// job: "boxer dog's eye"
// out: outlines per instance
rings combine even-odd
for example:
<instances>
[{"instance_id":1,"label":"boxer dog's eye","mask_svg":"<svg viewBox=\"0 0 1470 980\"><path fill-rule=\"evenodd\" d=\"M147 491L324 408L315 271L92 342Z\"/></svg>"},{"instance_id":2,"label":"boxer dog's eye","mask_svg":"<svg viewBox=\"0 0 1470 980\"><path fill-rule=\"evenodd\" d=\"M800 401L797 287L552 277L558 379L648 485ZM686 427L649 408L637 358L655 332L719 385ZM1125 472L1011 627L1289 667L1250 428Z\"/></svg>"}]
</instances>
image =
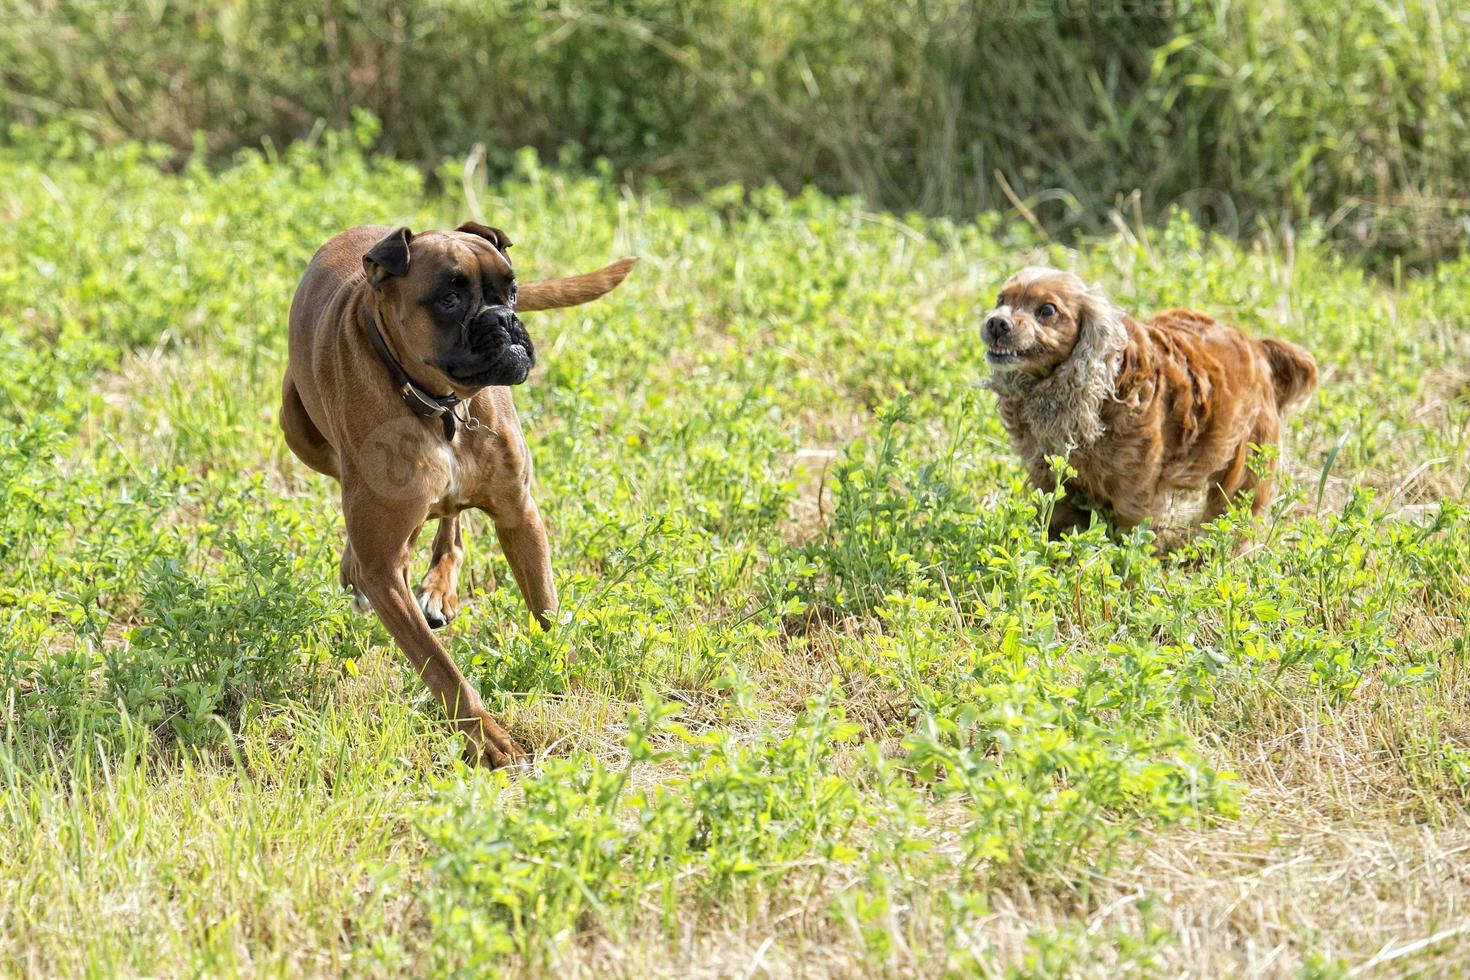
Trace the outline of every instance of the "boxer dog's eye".
<instances>
[{"instance_id":1,"label":"boxer dog's eye","mask_svg":"<svg viewBox=\"0 0 1470 980\"><path fill-rule=\"evenodd\" d=\"M461 303L461 297L456 293L447 293L440 297L436 305L441 309L447 312L451 312L457 309Z\"/></svg>"}]
</instances>

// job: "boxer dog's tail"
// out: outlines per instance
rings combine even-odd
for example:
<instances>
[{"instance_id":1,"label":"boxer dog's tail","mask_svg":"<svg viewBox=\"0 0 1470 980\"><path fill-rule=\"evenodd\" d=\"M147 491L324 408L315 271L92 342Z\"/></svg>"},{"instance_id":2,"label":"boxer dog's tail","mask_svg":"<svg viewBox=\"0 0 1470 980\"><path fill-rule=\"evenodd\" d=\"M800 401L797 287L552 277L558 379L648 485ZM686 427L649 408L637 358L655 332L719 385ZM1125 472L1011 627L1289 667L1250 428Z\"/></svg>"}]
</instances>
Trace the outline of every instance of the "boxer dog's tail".
<instances>
[{"instance_id":1,"label":"boxer dog's tail","mask_svg":"<svg viewBox=\"0 0 1470 980\"><path fill-rule=\"evenodd\" d=\"M623 258L595 272L571 277L534 282L521 285L518 291L516 306L517 313L567 307L587 303L609 292L621 283L638 260L637 258Z\"/></svg>"}]
</instances>

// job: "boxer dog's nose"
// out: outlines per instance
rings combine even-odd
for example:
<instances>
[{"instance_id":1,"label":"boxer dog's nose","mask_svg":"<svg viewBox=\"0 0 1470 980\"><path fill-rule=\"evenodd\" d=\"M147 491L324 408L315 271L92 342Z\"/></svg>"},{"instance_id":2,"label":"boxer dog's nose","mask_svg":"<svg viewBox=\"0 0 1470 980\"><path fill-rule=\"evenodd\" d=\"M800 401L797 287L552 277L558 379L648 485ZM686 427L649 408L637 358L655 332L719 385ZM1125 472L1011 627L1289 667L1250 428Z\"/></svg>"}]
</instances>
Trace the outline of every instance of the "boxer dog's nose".
<instances>
[{"instance_id":1,"label":"boxer dog's nose","mask_svg":"<svg viewBox=\"0 0 1470 980\"><path fill-rule=\"evenodd\" d=\"M468 325L469 329L466 338L468 350L477 356L489 356L506 347L518 343L529 348L529 341L522 326L513 309L504 305L495 305L482 308Z\"/></svg>"},{"instance_id":2,"label":"boxer dog's nose","mask_svg":"<svg viewBox=\"0 0 1470 980\"><path fill-rule=\"evenodd\" d=\"M495 326L507 330L516 322L516 317L514 312L510 307L501 305L487 307L484 316Z\"/></svg>"}]
</instances>

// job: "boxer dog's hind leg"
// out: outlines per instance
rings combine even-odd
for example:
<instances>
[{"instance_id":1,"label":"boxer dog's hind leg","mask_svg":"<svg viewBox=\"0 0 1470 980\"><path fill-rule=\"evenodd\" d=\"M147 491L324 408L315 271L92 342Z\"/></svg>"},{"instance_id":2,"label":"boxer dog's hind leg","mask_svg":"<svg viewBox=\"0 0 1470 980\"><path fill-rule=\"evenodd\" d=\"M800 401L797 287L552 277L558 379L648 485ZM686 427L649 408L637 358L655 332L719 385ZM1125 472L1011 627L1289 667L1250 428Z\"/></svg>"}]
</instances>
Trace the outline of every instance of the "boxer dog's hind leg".
<instances>
[{"instance_id":1,"label":"boxer dog's hind leg","mask_svg":"<svg viewBox=\"0 0 1470 980\"><path fill-rule=\"evenodd\" d=\"M372 604L360 586L361 575L350 537L344 548L339 568L339 581L343 589L351 591L353 596L353 607L359 613L365 615L372 611Z\"/></svg>"},{"instance_id":2,"label":"boxer dog's hind leg","mask_svg":"<svg viewBox=\"0 0 1470 980\"><path fill-rule=\"evenodd\" d=\"M359 583L383 624L445 712L469 740L467 753L471 761L495 767L506 765L521 756L520 750L484 707L477 691L471 686L445 648L435 638L405 579L411 540L426 515L422 506L385 507L372 500L344 495L344 507L349 538L358 564Z\"/></svg>"},{"instance_id":3,"label":"boxer dog's hind leg","mask_svg":"<svg viewBox=\"0 0 1470 980\"><path fill-rule=\"evenodd\" d=\"M278 416L279 423L288 446L301 461L313 469L326 475L340 479L337 454L334 448L311 420L301 399L294 382L288 374L283 384L282 403Z\"/></svg>"},{"instance_id":4,"label":"boxer dog's hind leg","mask_svg":"<svg viewBox=\"0 0 1470 980\"><path fill-rule=\"evenodd\" d=\"M439 519L429 567L416 593L417 600L430 627L436 629L446 626L456 615L459 602L457 594L458 577L465 555L462 530L457 514Z\"/></svg>"}]
</instances>

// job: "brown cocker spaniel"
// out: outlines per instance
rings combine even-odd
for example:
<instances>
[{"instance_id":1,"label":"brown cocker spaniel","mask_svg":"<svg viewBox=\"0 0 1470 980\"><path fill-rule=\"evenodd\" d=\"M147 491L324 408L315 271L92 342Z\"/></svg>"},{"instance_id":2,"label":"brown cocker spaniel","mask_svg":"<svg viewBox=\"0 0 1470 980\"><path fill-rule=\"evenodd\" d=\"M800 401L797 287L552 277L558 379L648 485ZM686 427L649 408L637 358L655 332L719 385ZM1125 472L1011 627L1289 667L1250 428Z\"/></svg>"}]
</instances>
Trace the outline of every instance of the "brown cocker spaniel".
<instances>
[{"instance_id":1,"label":"brown cocker spaniel","mask_svg":"<svg viewBox=\"0 0 1470 980\"><path fill-rule=\"evenodd\" d=\"M1251 446L1277 444L1284 413L1314 390L1318 373L1313 355L1298 345L1274 339L1255 340L1203 313L1184 309L1167 310L1144 322L1133 319L1075 275L1049 268L1026 268L1009 279L983 324L992 389L997 393L1002 420L1036 487L1049 491L1055 487L1047 456L1064 456L1077 475L1065 485L1067 496L1056 504L1049 528L1053 535L1087 524L1089 507L1106 508L1116 525L1126 528L1163 516L1172 493L1206 490L1203 522L1223 514L1235 497L1253 490L1252 512L1259 515L1274 494L1269 476L1260 480L1249 465Z\"/></svg>"}]
</instances>

